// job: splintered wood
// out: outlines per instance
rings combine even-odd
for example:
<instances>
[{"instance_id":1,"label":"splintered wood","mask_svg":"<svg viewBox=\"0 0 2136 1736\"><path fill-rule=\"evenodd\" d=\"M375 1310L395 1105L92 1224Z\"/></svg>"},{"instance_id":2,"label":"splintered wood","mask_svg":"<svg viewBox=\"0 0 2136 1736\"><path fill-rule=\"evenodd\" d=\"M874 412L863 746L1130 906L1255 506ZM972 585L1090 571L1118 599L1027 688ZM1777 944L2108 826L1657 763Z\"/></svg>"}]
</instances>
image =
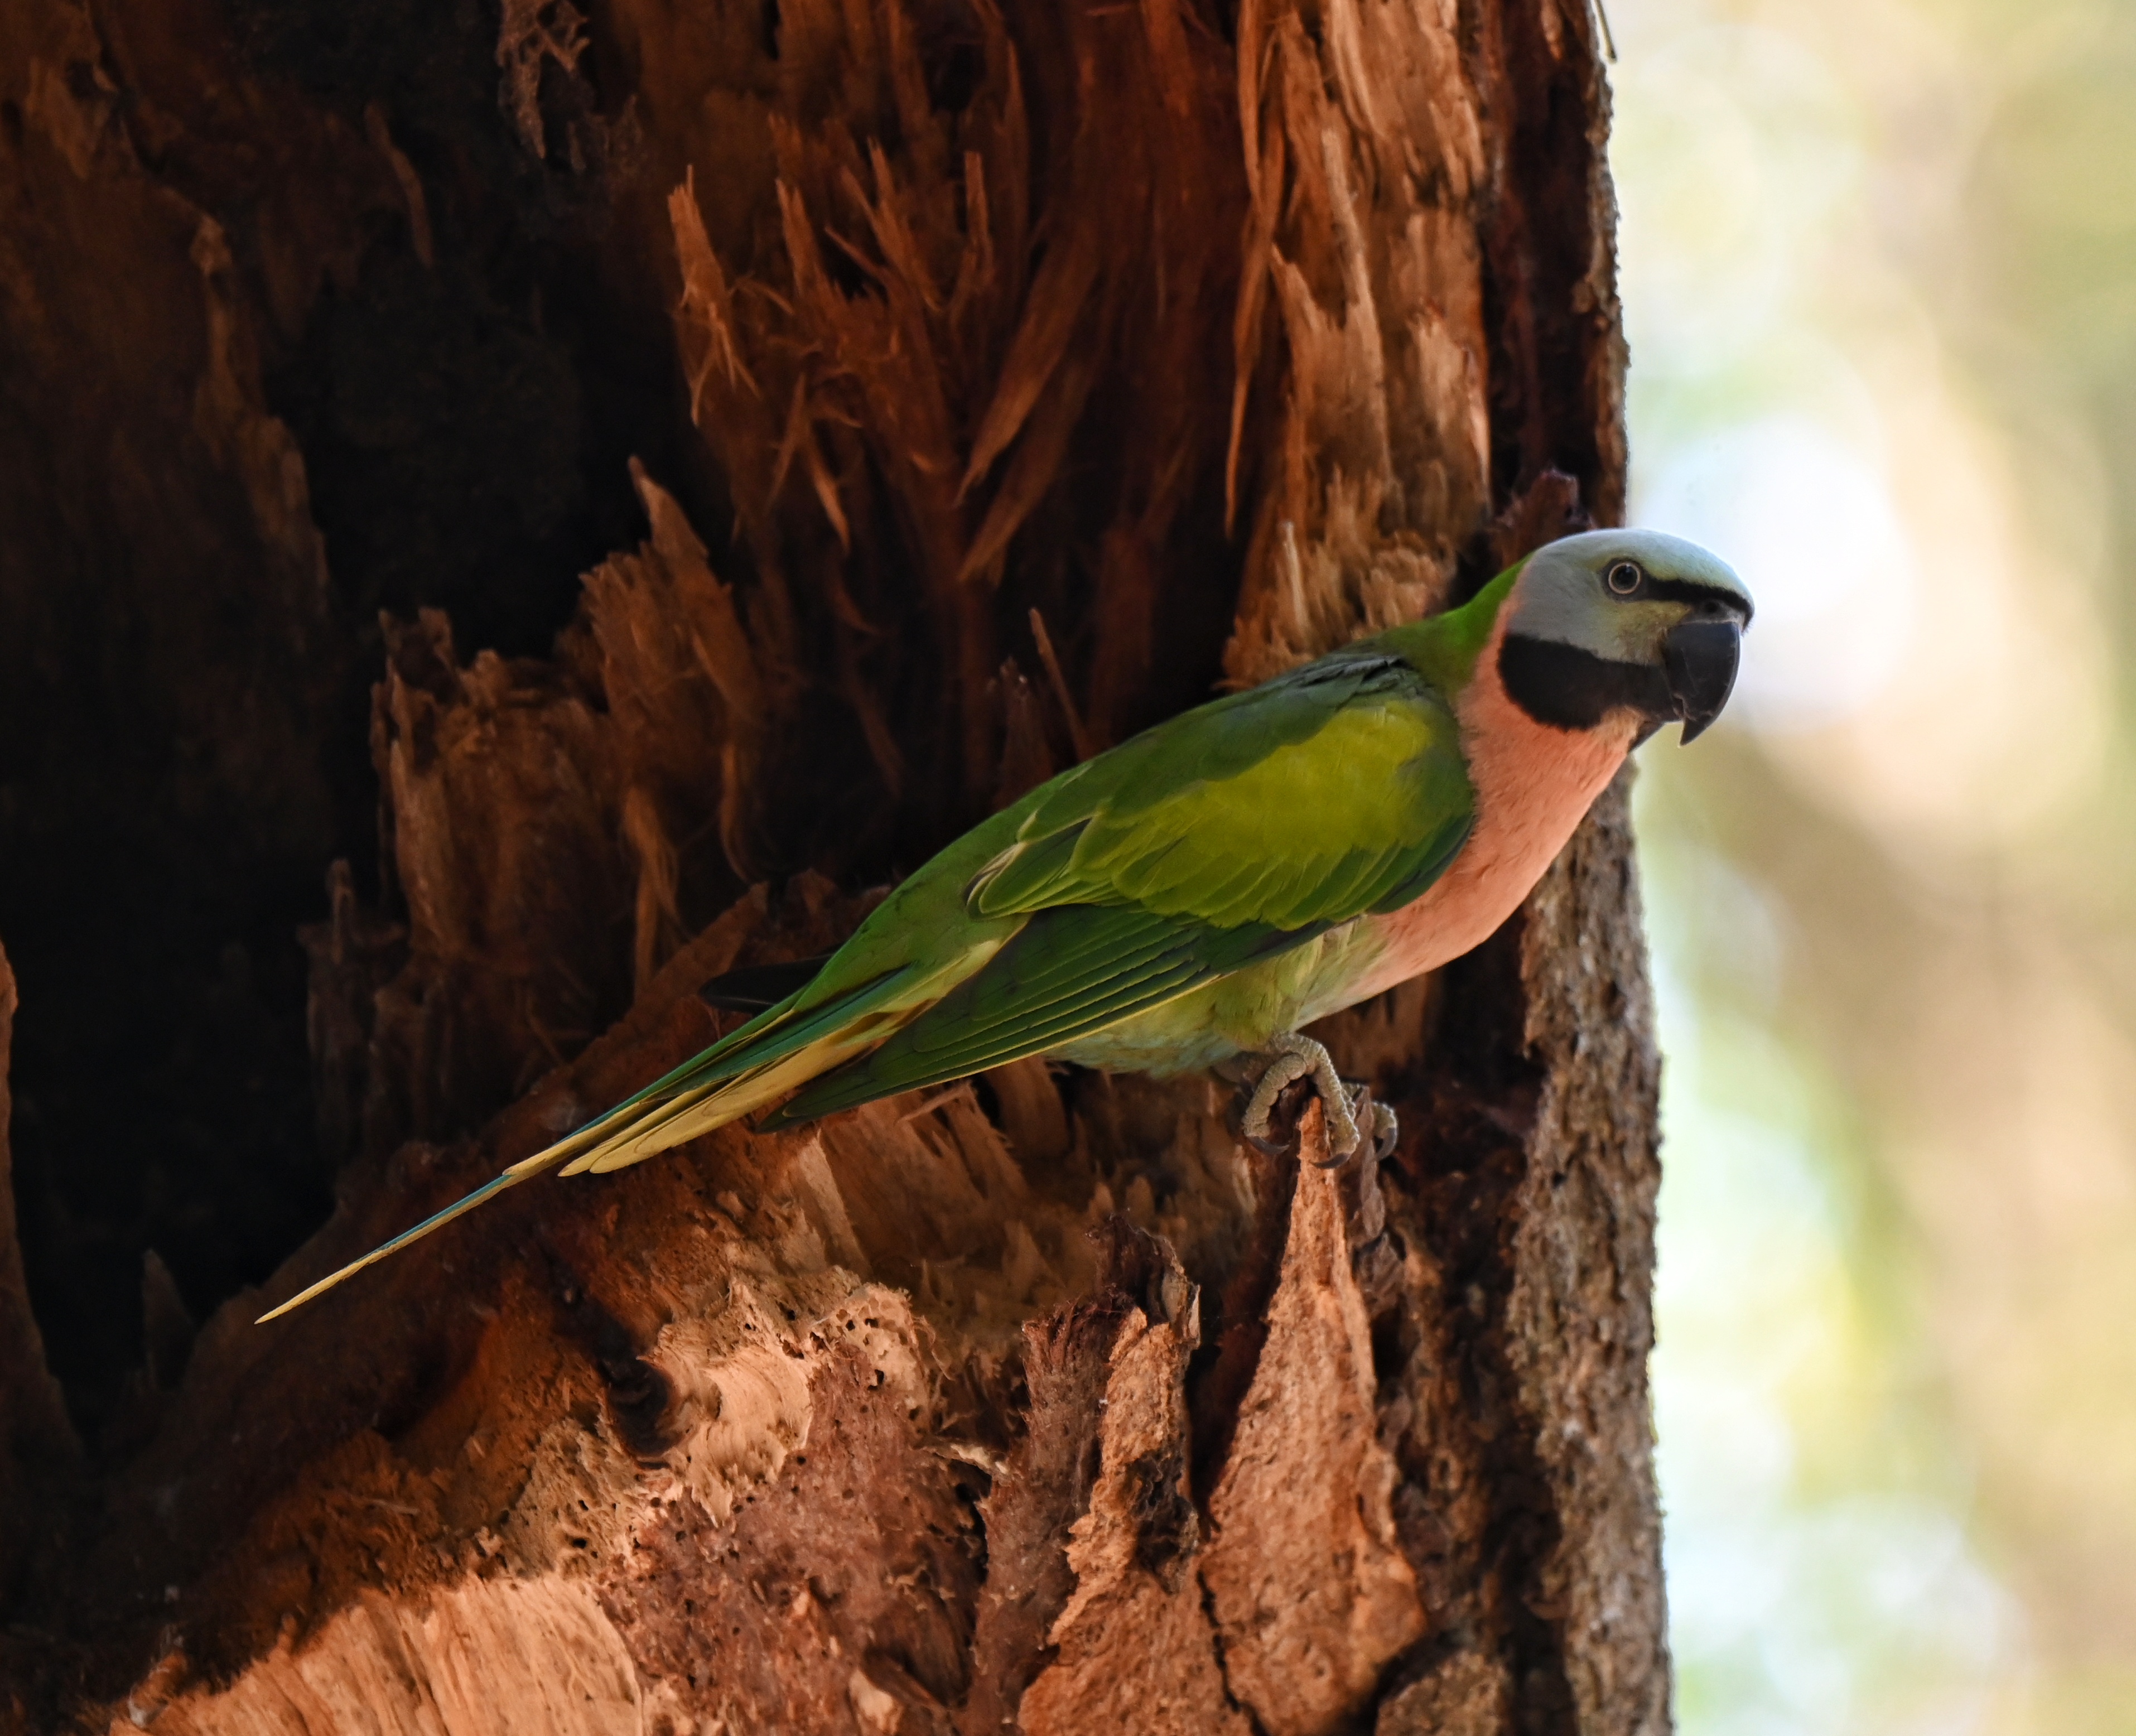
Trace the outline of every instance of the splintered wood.
<instances>
[{"instance_id":1,"label":"splintered wood","mask_svg":"<svg viewBox=\"0 0 2136 1736\"><path fill-rule=\"evenodd\" d=\"M1282 1736L1337 1729L1371 1698L1387 1664L1423 1634L1426 1617L1395 1536L1390 1502L1397 1470L1376 1436L1368 1319L1352 1271L1340 1184L1328 1170L1302 1170L1259 1366L1243 1406L1227 1467L1206 1506L1214 1535L1206 1539L1187 1481L1190 1427L1185 1400L1185 1370L1199 1339L1199 1298L1175 1265L1180 1316L1152 1321L1139 1307L1129 1312L1109 1354L1099 1444L1100 1472L1066 1551L1075 1587L1049 1635L1058 1656L1024 1695L1017 1720L1033 1736L1101 1729L1149 1733L1265 1730ZM1300 1157L1324 1161L1325 1140L1318 1105L1308 1109Z\"/></svg>"},{"instance_id":2,"label":"splintered wood","mask_svg":"<svg viewBox=\"0 0 2136 1736\"><path fill-rule=\"evenodd\" d=\"M1192 509L1211 497L1226 437L1226 327L1240 273L1236 224L1243 186L1226 50L1202 20L1163 0L1140 7L976 8L955 22L905 9L801 0L780 8L781 56L774 91L740 90L712 60L718 32L626 6L627 27L664 62L646 81L647 126L678 176L666 206L681 283L677 323L692 415L727 477L756 567L774 589L803 584L821 594L832 631L855 637L837 680L886 779L902 776L896 715L910 697L885 691L866 642L909 617L948 677L956 729L930 755L958 765L967 791L987 790L1000 745L995 673L1009 647L991 603L1018 538L1057 538L1088 564L1083 710L1103 746L1146 719L1167 557L1201 566L1192 540L1217 528ZM954 110L930 100L943 31L954 38L966 90ZM889 511L903 526L907 566L892 575L862 530ZM1027 558L1012 589L1054 602L1060 576L1055 557ZM736 130L768 138L736 163ZM737 198L736 170L763 189L755 200Z\"/></svg>"},{"instance_id":3,"label":"splintered wood","mask_svg":"<svg viewBox=\"0 0 2136 1736\"><path fill-rule=\"evenodd\" d=\"M1244 686L1370 630L1413 618L1446 602L1458 550L1489 501L1490 441L1483 281L1477 202L1489 192L1478 91L1464 75L1460 20L1453 7L1332 0L1323 9L1246 0L1239 17L1239 96L1250 194L1246 259L1235 322L1237 352L1227 495L1235 514L1250 396L1269 390L1280 405L1266 453L1226 675ZM1260 360L1275 323L1284 334L1280 372L1269 381Z\"/></svg>"},{"instance_id":4,"label":"splintered wood","mask_svg":"<svg viewBox=\"0 0 2136 1736\"><path fill-rule=\"evenodd\" d=\"M606 1229L635 1292L584 1301L661 1320L638 1363L660 1406L631 1430L573 1413L567 1366L537 1380L565 1400L555 1420L488 1418L428 1469L373 1447L360 1484L347 1460L333 1467L341 1518L405 1546L496 1479L490 1457L512 1428L536 1429L508 1503L412 1601L369 1592L308 1633L294 1624L231 1687L187 1686L182 1653L134 1693L128 1716L198 1736L272 1736L335 1729L359 1706L378 1731L635 1730L686 1708L676 1678L715 1689L705 1702L732 1729L837 1728L848 1705L864 1729L1021 1727L1033 1734L1333 1730L1370 1700L1387 1663L1422 1634L1426 1619L1391 1520L1395 1465L1375 1435L1367 1318L1350 1259L1349 1214L1333 1171L1303 1169L1294 1196L1264 1348L1228 1465L1202 1515L1192 1485L1188 1365L1200 1342L1201 1296L1169 1243L1106 1214L1102 1194L1074 1212L1032 1196L991 1127L961 1098L933 1124L879 1107L859 1113L831 1152L819 1138L786 1141L738 1222L713 1207L686 1255L644 1270L642 1212ZM1017 1339L1032 1406L1026 1434L1008 1452L960 1434L939 1343L954 1331L997 1359ZM869 1239L892 1267L928 1249L993 1254L1006 1283L904 1289L872 1279ZM979 1583L960 1543L973 1523L956 1486L975 1475L993 1488L979 1510L990 1549L975 1622L964 1613ZM1318 1107L1308 1109L1301 1156L1325 1161ZM890 1570L879 1583L852 1577L867 1562ZM973 1656L997 1666L983 1686L973 1680ZM998 1249L983 1247L988 1197Z\"/></svg>"},{"instance_id":5,"label":"splintered wood","mask_svg":"<svg viewBox=\"0 0 2136 1736\"><path fill-rule=\"evenodd\" d=\"M731 1126L624 1174L521 1187L268 1330L254 1315L634 1091L734 1026L696 994L710 977L828 952L894 880L994 806L1164 715L1448 601L1546 536L1621 508L1623 453L1601 76L1586 8L1491 0L507 0L475 43L451 9L396 8L352 37L336 8L0 0L0 339L25 333L22 402L64 427L69 477L114 466L126 489L95 560L51 533L22 570L152 570L130 520L232 579L192 646L216 701L182 713L202 762L250 769L278 824L328 809L304 768L360 759L367 672L381 866L333 868L328 918L307 931L313 1094L337 1210L267 1283L190 1326L164 1272L129 1433L85 1455L45 1375L0 1187L0 1736L72 1724L204 1736L1208 1733L1661 1736L1668 1708L1647 1397L1655 1075L1621 791L1613 793L1517 924L1470 958L1319 1032L1401 1117L1399 1151L1327 1171L1318 1109L1302 1111L1302 1165L1239 1143L1230 1086L1016 1066L777 1136ZM555 376L558 449L611 454L583 502L528 455L498 453L468 496L454 440L420 446L423 512L347 479L415 426L371 354L449 395L467 333L517 322L502 393ZM531 593L562 541L487 543L553 507L587 570L547 655L504 654L421 588L436 550L480 541L482 584ZM374 520L415 541L357 606L337 593ZM323 366L384 407L345 439L304 399ZM389 265L406 292L342 349ZM464 323L410 315L471 284ZM358 506L323 534L313 502Z\"/></svg>"},{"instance_id":6,"label":"splintered wood","mask_svg":"<svg viewBox=\"0 0 2136 1736\"><path fill-rule=\"evenodd\" d=\"M1400 1554L1391 1506L1399 1469L1379 1438L1368 1313L1350 1264L1348 1227L1337 1179L1326 1170L1301 1169L1278 1288L1266 1314L1268 1336L1240 1413L1225 1473L1208 1503L1217 1534L1200 1569L1221 1634L1231 1686L1273 1736L1302 1736L1334 1727L1371 1695L1387 1664L1421 1636L1427 1622L1412 1570ZM1326 1146L1314 1105L1300 1156L1309 1164Z\"/></svg>"}]
</instances>

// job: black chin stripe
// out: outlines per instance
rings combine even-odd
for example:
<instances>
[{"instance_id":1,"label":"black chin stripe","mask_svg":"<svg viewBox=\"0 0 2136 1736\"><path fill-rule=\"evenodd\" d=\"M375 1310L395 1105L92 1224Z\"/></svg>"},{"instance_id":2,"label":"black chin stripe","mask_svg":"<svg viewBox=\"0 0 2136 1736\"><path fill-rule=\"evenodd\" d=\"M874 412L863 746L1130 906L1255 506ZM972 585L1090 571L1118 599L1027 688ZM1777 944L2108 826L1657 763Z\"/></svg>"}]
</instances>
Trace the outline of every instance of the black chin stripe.
<instances>
[{"instance_id":1,"label":"black chin stripe","mask_svg":"<svg viewBox=\"0 0 2136 1736\"><path fill-rule=\"evenodd\" d=\"M1675 714L1665 672L1657 666L1611 661L1575 646L1510 633L1502 643L1498 660L1499 676L1510 697L1527 715L1547 726L1578 731L1595 727L1612 711L1628 707L1648 718L1664 719Z\"/></svg>"}]
</instances>

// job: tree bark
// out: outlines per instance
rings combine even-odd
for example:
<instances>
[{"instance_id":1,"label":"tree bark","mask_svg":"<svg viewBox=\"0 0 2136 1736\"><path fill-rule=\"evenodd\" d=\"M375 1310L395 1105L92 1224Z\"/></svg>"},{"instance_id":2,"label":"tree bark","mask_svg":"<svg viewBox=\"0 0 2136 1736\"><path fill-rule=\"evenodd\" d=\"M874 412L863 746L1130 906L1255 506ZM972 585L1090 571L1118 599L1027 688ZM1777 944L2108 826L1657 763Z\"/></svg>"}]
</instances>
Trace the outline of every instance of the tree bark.
<instances>
[{"instance_id":1,"label":"tree bark","mask_svg":"<svg viewBox=\"0 0 2136 1736\"><path fill-rule=\"evenodd\" d=\"M1590 16L1551 0L1141 0L1129 5L948 0L502 0L501 11L303 0L0 0L0 924L22 958L17 1182L0 1193L0 1730L391 1731L1662 1732L1669 1703L1648 1400L1657 1077L1623 788L1612 790L1513 924L1468 959L1329 1022L1321 1034L1402 1118L1394 1157L1330 1172L1240 1145L1226 1086L1018 1066L779 1136L731 1127L621 1176L527 1186L271 1328L254 1314L681 1060L726 1026L695 992L713 974L835 945L897 872L1051 772L1200 698L1456 599L1530 546L1622 512L1624 456L1603 84ZM122 1324L98 1260L151 1249Z\"/></svg>"}]
</instances>

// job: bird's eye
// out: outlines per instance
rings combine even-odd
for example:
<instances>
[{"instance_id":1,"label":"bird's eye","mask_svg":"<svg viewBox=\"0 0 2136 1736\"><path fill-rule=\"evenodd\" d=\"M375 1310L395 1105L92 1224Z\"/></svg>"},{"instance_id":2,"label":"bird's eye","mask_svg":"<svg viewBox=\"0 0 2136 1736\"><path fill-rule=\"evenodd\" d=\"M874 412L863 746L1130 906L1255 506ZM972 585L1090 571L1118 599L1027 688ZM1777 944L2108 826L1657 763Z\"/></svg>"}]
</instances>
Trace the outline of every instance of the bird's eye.
<instances>
[{"instance_id":1,"label":"bird's eye","mask_svg":"<svg viewBox=\"0 0 2136 1736\"><path fill-rule=\"evenodd\" d=\"M1609 590L1620 596L1628 596L1638 590L1644 577L1642 569L1635 563L1628 560L1614 563L1608 569L1605 577Z\"/></svg>"}]
</instances>

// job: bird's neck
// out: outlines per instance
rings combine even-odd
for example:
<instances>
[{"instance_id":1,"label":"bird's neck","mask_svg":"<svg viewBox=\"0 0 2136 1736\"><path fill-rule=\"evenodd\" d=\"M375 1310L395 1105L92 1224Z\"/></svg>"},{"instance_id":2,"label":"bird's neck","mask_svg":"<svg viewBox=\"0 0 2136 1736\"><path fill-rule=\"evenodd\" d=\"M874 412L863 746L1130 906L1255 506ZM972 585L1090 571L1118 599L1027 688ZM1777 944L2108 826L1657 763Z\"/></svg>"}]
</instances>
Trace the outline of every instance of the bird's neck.
<instances>
[{"instance_id":1,"label":"bird's neck","mask_svg":"<svg viewBox=\"0 0 2136 1736\"><path fill-rule=\"evenodd\" d=\"M1631 710L1614 710L1590 727L1571 728L1539 720L1507 690L1499 659L1509 615L1498 613L1454 705L1477 804L1476 856L1519 865L1512 873L1524 891L1542 872L1622 764L1637 738L1641 720Z\"/></svg>"},{"instance_id":2,"label":"bird's neck","mask_svg":"<svg viewBox=\"0 0 2136 1736\"><path fill-rule=\"evenodd\" d=\"M1385 631L1375 641L1415 667L1449 702L1466 690L1485 662L1495 665L1496 646L1502 633L1507 612L1503 607L1521 571L1517 565L1495 578L1467 603L1434 616Z\"/></svg>"}]
</instances>

